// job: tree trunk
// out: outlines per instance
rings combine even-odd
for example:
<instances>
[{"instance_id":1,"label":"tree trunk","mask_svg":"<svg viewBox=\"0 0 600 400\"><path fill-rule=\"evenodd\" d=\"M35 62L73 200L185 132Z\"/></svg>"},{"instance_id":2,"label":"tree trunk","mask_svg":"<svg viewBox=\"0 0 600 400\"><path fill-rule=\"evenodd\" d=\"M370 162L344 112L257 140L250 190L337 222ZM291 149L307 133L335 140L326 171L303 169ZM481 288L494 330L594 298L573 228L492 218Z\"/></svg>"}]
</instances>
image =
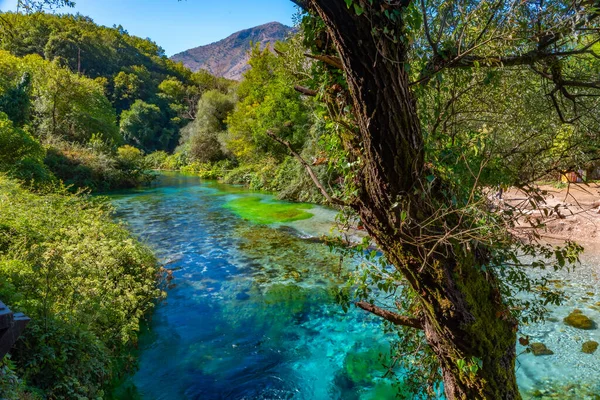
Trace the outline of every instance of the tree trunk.
<instances>
[{"instance_id":1,"label":"tree trunk","mask_svg":"<svg viewBox=\"0 0 600 400\"><path fill-rule=\"evenodd\" d=\"M415 103L404 67L406 52L401 41L397 43L383 37L374 38L371 27L385 23L384 18L370 12L368 4L364 15L359 16L341 0L309 0L309 5L324 21L334 41L346 72L363 150L363 167L360 184L361 192L355 206L367 231L378 244L388 259L406 278L419 297L422 310L421 319L427 342L438 357L443 376L444 387L447 399L520 399L515 376L515 349L517 324L502 301L496 280L491 272L483 273L480 267L487 261L485 249L473 248L467 255L449 250L434 253L429 263L423 264L428 258L414 241L420 234L419 229L402 227L404 210L418 224L432 215L436 208L421 200L420 192L426 171L422 134ZM477 364L480 359L483 367L469 371L469 365Z\"/></svg>"}]
</instances>

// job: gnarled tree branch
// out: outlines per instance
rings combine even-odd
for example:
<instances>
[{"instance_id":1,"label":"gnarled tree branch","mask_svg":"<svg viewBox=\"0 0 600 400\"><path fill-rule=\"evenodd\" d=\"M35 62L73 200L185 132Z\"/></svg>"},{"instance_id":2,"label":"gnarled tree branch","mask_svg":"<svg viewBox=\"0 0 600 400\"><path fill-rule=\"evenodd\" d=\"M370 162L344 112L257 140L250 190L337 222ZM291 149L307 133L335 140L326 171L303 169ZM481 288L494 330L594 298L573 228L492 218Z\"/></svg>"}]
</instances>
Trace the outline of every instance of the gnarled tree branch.
<instances>
[{"instance_id":1,"label":"gnarled tree branch","mask_svg":"<svg viewBox=\"0 0 600 400\"><path fill-rule=\"evenodd\" d=\"M412 318L400 315L396 313L383 309L372 304L364 301L360 301L355 303L356 306L360 308L373 314L383 318L388 321L394 324L413 328L418 329L423 329L423 326L421 322L418 318Z\"/></svg>"},{"instance_id":2,"label":"gnarled tree branch","mask_svg":"<svg viewBox=\"0 0 600 400\"><path fill-rule=\"evenodd\" d=\"M317 55L309 53L305 53L304 55L309 58L321 61L335 68L339 69L343 69L343 65L341 59L338 57L333 56L329 55Z\"/></svg>"},{"instance_id":3,"label":"gnarled tree branch","mask_svg":"<svg viewBox=\"0 0 600 400\"><path fill-rule=\"evenodd\" d=\"M311 89L298 85L294 85L294 89L298 92L304 95L313 97L317 95L319 93L315 90Z\"/></svg>"}]
</instances>

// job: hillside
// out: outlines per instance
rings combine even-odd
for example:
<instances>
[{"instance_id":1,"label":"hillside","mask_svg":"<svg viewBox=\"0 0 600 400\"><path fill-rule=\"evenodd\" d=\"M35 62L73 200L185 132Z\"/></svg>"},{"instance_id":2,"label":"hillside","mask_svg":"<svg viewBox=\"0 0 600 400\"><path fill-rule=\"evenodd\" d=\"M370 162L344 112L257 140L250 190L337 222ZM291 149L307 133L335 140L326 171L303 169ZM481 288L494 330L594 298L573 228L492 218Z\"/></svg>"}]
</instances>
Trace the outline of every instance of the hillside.
<instances>
[{"instance_id":1,"label":"hillside","mask_svg":"<svg viewBox=\"0 0 600 400\"><path fill-rule=\"evenodd\" d=\"M263 46L284 39L294 29L277 22L269 23L237 32L222 40L211 44L194 48L174 55L171 59L177 62L181 61L187 67L194 71L201 69L206 69L212 74L230 79L239 80L248 67L247 63L249 58L248 51L250 48L250 43L259 43Z\"/></svg>"}]
</instances>

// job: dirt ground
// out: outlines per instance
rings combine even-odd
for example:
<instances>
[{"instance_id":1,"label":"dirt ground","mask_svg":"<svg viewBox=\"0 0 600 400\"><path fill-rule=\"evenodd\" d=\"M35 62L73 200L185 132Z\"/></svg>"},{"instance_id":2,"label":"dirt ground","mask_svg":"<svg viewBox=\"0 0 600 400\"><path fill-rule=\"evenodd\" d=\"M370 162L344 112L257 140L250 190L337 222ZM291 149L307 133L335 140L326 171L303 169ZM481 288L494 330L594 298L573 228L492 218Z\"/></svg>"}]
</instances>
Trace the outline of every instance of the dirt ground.
<instances>
[{"instance_id":1,"label":"dirt ground","mask_svg":"<svg viewBox=\"0 0 600 400\"><path fill-rule=\"evenodd\" d=\"M583 245L586 249L586 253L593 253L600 254L600 184L594 183L586 185L573 183L564 188L558 188L551 186L541 186L548 193L543 208L553 211L551 217L546 219L544 229L540 232L543 238L551 242L556 241L572 240ZM525 204L527 200L523 194L511 189L505 194L504 201L512 205ZM526 211L533 217L545 215L543 210L530 210ZM527 225L524 220L521 226L525 230Z\"/></svg>"}]
</instances>

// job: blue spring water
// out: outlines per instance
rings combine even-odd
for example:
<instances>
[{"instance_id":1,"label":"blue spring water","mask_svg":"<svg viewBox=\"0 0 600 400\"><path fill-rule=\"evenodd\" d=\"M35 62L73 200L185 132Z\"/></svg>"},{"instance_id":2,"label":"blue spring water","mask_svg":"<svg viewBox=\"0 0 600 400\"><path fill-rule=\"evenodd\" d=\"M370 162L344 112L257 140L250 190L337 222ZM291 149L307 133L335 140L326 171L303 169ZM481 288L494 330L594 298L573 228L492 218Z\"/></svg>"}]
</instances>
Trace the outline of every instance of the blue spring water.
<instances>
[{"instance_id":1,"label":"blue spring water","mask_svg":"<svg viewBox=\"0 0 600 400\"><path fill-rule=\"evenodd\" d=\"M324 233L330 228L335 212L318 206L309 211L316 216L307 220L265 226L241 219L225 206L228 202L241 196L256 196L272 202L272 196L250 192L236 187L200 181L197 177L172 174L162 176L154 188L112 195L112 200L118 211L117 217L127 222L131 231L150 245L167 268L173 270L175 286L169 290L167 300L159 304L141 335L139 346L139 369L112 393L114 398L171 399L393 399L395 391L386 377L381 356L389 351L389 338L383 334L379 320L360 310L352 309L345 314L333 298L332 289L340 284L339 270L355 268L351 259L343 262L324 245L304 238ZM517 377L525 398L595 399L600 392L600 351L593 355L581 354L581 343L586 340L600 341L600 330L583 331L564 326L562 320L574 307L581 308L596 321L600 321L600 300L598 270L599 258L588 259L586 266L567 276L557 276L570 294L570 300L563 306L552 308L549 322L521 327L521 333L546 344L556 353L552 356L535 357L518 344Z\"/></svg>"},{"instance_id":2,"label":"blue spring water","mask_svg":"<svg viewBox=\"0 0 600 400\"><path fill-rule=\"evenodd\" d=\"M168 298L156 308L147 331L142 334L139 346L139 370L127 379L115 393L118 398L134 397L151 399L367 399L382 393L393 394L390 382L382 378L384 371L378 356L389 348L378 320L357 309L346 313L334 302L331 291L340 268L339 256L332 254L325 245L302 239L284 227L258 225L240 218L224 207L227 202L239 196L266 196L212 183L201 183L198 178L181 175L161 176L158 187L113 196L112 200L118 211L117 216L127 222L130 229L153 248L161 261L174 271L174 287L168 291ZM355 365L346 360L347 354L370 354L366 362Z\"/></svg>"}]
</instances>

